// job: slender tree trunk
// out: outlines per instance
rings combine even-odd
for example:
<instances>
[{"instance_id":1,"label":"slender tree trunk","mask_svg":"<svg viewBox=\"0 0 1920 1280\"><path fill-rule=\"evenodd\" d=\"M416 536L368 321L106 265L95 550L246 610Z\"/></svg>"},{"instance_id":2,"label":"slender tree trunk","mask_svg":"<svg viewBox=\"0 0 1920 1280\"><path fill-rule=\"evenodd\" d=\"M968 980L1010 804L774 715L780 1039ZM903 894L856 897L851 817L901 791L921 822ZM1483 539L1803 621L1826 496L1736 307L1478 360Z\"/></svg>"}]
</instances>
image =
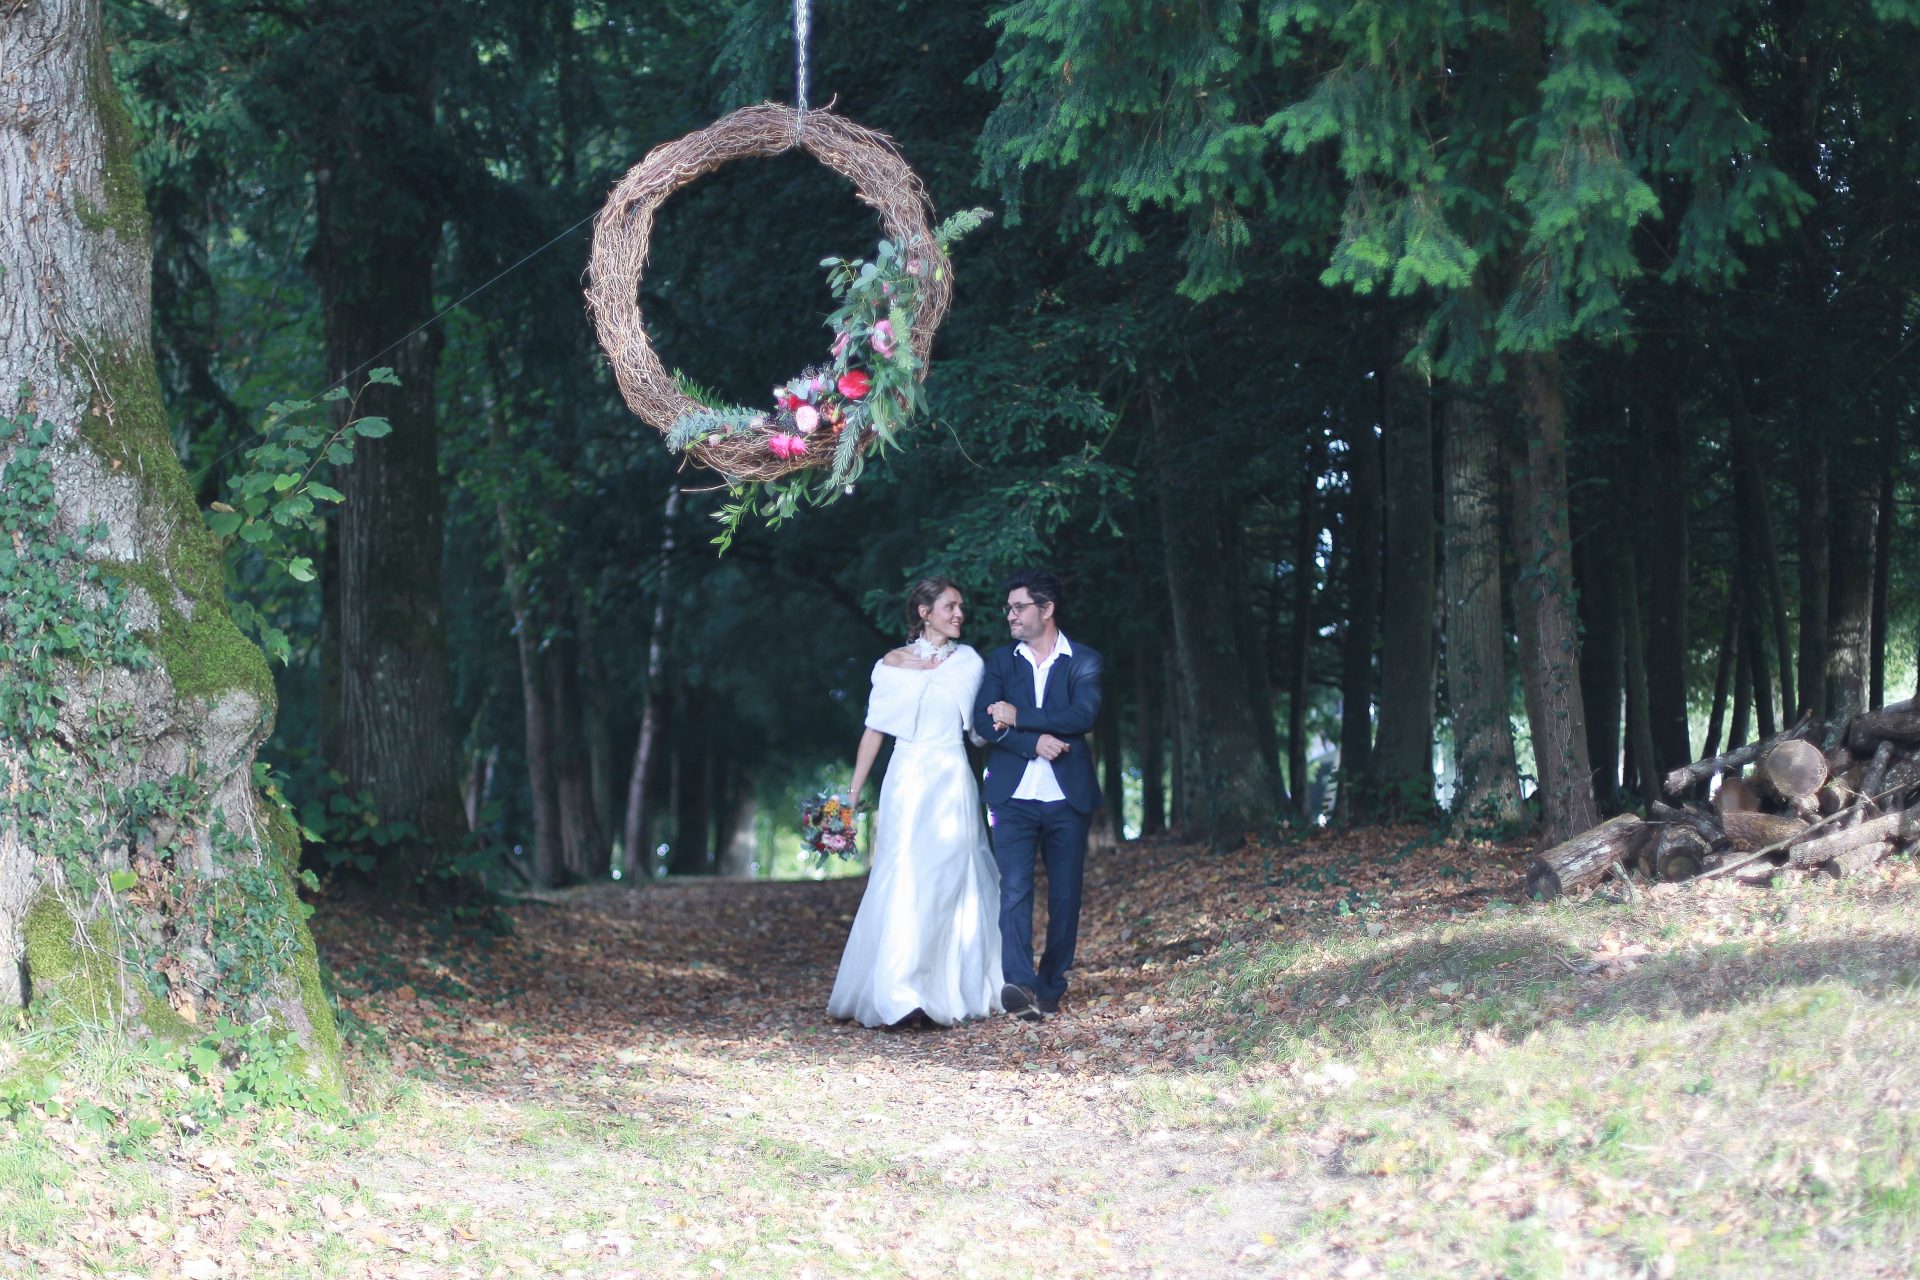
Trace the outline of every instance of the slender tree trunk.
<instances>
[{"instance_id":1,"label":"slender tree trunk","mask_svg":"<svg viewBox=\"0 0 1920 1280\"><path fill-rule=\"evenodd\" d=\"M1378 813L1376 776L1373 765L1372 716L1374 677L1374 653L1380 629L1382 478L1381 444L1368 420L1348 431L1349 497L1346 522L1347 620L1342 642L1342 710L1339 784L1335 803L1339 817L1346 821L1363 820Z\"/></svg>"},{"instance_id":2,"label":"slender tree trunk","mask_svg":"<svg viewBox=\"0 0 1920 1280\"><path fill-rule=\"evenodd\" d=\"M1736 368L1734 393L1731 398L1734 416L1732 435L1732 462L1735 484L1735 517L1738 524L1737 557L1745 572L1760 573L1765 592L1764 605L1758 596L1749 592L1749 608L1756 620L1764 613L1769 623L1780 680L1781 707L1789 717L1796 702L1793 677L1794 661L1783 580L1763 471L1747 417L1744 388L1739 382Z\"/></svg>"},{"instance_id":3,"label":"slender tree trunk","mask_svg":"<svg viewBox=\"0 0 1920 1280\"><path fill-rule=\"evenodd\" d=\"M732 802L725 840L722 846L716 870L718 875L734 878L751 878L756 875L758 860L758 803L751 789L747 788Z\"/></svg>"},{"instance_id":4,"label":"slender tree trunk","mask_svg":"<svg viewBox=\"0 0 1920 1280\"><path fill-rule=\"evenodd\" d=\"M1297 492L1295 532L1290 578L1292 585L1292 613L1288 659L1287 796L1297 817L1308 817L1310 792L1306 718L1310 693L1311 644L1314 625L1314 599L1321 520L1318 508L1318 480L1325 468L1325 438L1316 426L1306 446L1302 476Z\"/></svg>"},{"instance_id":5,"label":"slender tree trunk","mask_svg":"<svg viewBox=\"0 0 1920 1280\"><path fill-rule=\"evenodd\" d=\"M591 758L586 736L586 712L579 679L581 659L577 630L570 618L548 645L545 666L548 674L549 708L554 717L550 731L556 797L558 801L562 855L570 879L594 884L608 877L610 869L610 840L596 822L591 783Z\"/></svg>"},{"instance_id":6,"label":"slender tree trunk","mask_svg":"<svg viewBox=\"0 0 1920 1280\"><path fill-rule=\"evenodd\" d=\"M1380 667L1380 710L1373 762L1386 817L1423 817L1433 810L1434 634L1436 551L1434 437L1428 381L1397 362L1386 376L1384 524L1385 549Z\"/></svg>"},{"instance_id":7,"label":"slender tree trunk","mask_svg":"<svg viewBox=\"0 0 1920 1280\"><path fill-rule=\"evenodd\" d=\"M1501 603L1497 467L1497 446L1483 406L1458 398L1448 403L1444 444L1445 560L1448 701L1452 712L1458 774L1452 817L1456 831L1513 828L1523 819L1508 709L1508 680Z\"/></svg>"},{"instance_id":8,"label":"slender tree trunk","mask_svg":"<svg viewBox=\"0 0 1920 1280\"><path fill-rule=\"evenodd\" d=\"M513 506L503 485L495 509L502 566L511 614L521 688L524 747L533 828L531 880L537 887L560 884L564 867L550 740L551 714L539 648L543 628L534 614ZM510 447L503 421L496 411L489 431L498 462L505 467Z\"/></svg>"},{"instance_id":9,"label":"slender tree trunk","mask_svg":"<svg viewBox=\"0 0 1920 1280\"><path fill-rule=\"evenodd\" d=\"M253 760L273 721L277 696L263 654L234 627L225 601L223 553L210 534L172 444L151 348L149 223L133 160L134 128L112 85L97 0L36 0L0 14L0 388L0 501L9 565L0 633L6 687L0 707L0 937L0 1002L42 1006L54 1023L142 1023L177 1036L181 1014L197 1010L287 1030L307 1055L299 1067L323 1088L340 1089L339 1043L292 878L301 851L297 828L253 789ZM131 869L138 883L130 892L108 880Z\"/></svg>"},{"instance_id":10,"label":"slender tree trunk","mask_svg":"<svg viewBox=\"0 0 1920 1280\"><path fill-rule=\"evenodd\" d=\"M1144 651L1134 662L1136 749L1142 776L1142 837L1157 835L1166 830L1166 820L1162 718L1161 711L1164 677Z\"/></svg>"},{"instance_id":11,"label":"slender tree trunk","mask_svg":"<svg viewBox=\"0 0 1920 1280\"><path fill-rule=\"evenodd\" d=\"M1271 824L1279 810L1280 787L1270 758L1262 749L1255 708L1249 705L1245 658L1239 651L1240 626L1231 609L1232 591L1220 576L1224 550L1212 507L1195 495L1179 493L1163 482L1158 509L1173 614L1175 654L1181 672L1185 722L1199 730L1183 738L1190 769L1188 807L1216 847L1232 848L1247 834ZM1157 389L1148 394L1155 435L1167 438Z\"/></svg>"},{"instance_id":12,"label":"slender tree trunk","mask_svg":"<svg viewBox=\"0 0 1920 1280\"><path fill-rule=\"evenodd\" d=\"M1751 641L1758 628L1752 616L1750 602L1742 607L1741 638L1737 646L1732 709L1727 741L1729 749L1753 740L1748 736L1754 688L1764 688L1765 678L1757 675L1754 667L1755 647Z\"/></svg>"},{"instance_id":13,"label":"slender tree trunk","mask_svg":"<svg viewBox=\"0 0 1920 1280\"><path fill-rule=\"evenodd\" d=\"M1655 750L1654 772L1660 775L1695 759L1691 747L1688 710L1689 507L1693 497L1680 386L1676 379L1663 388L1654 409L1645 416L1649 523L1653 552L1648 561L1647 660L1650 727Z\"/></svg>"},{"instance_id":14,"label":"slender tree trunk","mask_svg":"<svg viewBox=\"0 0 1920 1280\"><path fill-rule=\"evenodd\" d=\"M1165 699L1163 703L1169 732L1169 828L1183 833L1190 825L1191 820L1188 808L1186 739L1188 730L1184 717L1184 698L1180 689L1183 682L1177 662L1169 661L1166 666ZM1174 653L1170 641L1165 652Z\"/></svg>"},{"instance_id":15,"label":"slender tree trunk","mask_svg":"<svg viewBox=\"0 0 1920 1280\"><path fill-rule=\"evenodd\" d=\"M1582 688L1586 703L1584 719L1597 804L1603 812L1616 813L1621 809L1621 760L1624 662L1616 543L1624 536L1615 481L1609 479L1580 488L1574 496L1575 537L1573 551L1583 638L1580 650ZM1618 445L1602 421L1596 420L1590 433L1596 440L1586 459L1590 474L1606 478L1611 465L1604 460Z\"/></svg>"},{"instance_id":16,"label":"slender tree trunk","mask_svg":"<svg viewBox=\"0 0 1920 1280\"><path fill-rule=\"evenodd\" d=\"M1764 738L1772 736L1775 731L1775 705L1773 701L1773 683L1759 621L1754 612L1749 594L1749 604L1744 625L1742 652L1747 656L1752 710L1756 719L1757 737ZM1781 703L1782 715L1787 714L1787 706ZM1736 741L1731 745L1744 745Z\"/></svg>"},{"instance_id":17,"label":"slender tree trunk","mask_svg":"<svg viewBox=\"0 0 1920 1280\"><path fill-rule=\"evenodd\" d=\"M1829 573L1830 551L1829 450L1825 433L1814 429L1802 437L1799 480L1800 587L1799 712L1825 717L1829 650ZM1786 718L1795 718L1790 709Z\"/></svg>"},{"instance_id":18,"label":"slender tree trunk","mask_svg":"<svg viewBox=\"0 0 1920 1280\"><path fill-rule=\"evenodd\" d=\"M1102 760L1103 800L1111 828L1113 840L1117 843L1125 838L1125 785L1122 731L1122 672L1116 672L1110 665L1107 670L1112 679L1103 684L1103 701L1100 716L1102 723L1098 737Z\"/></svg>"},{"instance_id":19,"label":"slender tree trunk","mask_svg":"<svg viewBox=\"0 0 1920 1280\"><path fill-rule=\"evenodd\" d=\"M1719 753L1730 691L1735 677L1740 619L1742 614L1740 574L1732 575L1720 642L1716 654L1714 686L1706 741L1703 747L1702 758L1709 758ZM1730 739L1726 742L1729 747L1739 745Z\"/></svg>"},{"instance_id":20,"label":"slender tree trunk","mask_svg":"<svg viewBox=\"0 0 1920 1280\"><path fill-rule=\"evenodd\" d=\"M632 883L641 881L652 864L654 838L649 786L666 693L663 682L667 634L671 619L671 573L675 526L681 496L677 484L670 484L663 508L663 528L656 578L656 597L648 643L643 710L634 759L628 781L623 836L623 877Z\"/></svg>"},{"instance_id":21,"label":"slender tree trunk","mask_svg":"<svg viewBox=\"0 0 1920 1280\"><path fill-rule=\"evenodd\" d=\"M1874 543L1874 562L1871 609L1869 706L1877 708L1887 704L1885 674L1888 638L1891 571L1893 548L1898 519L1895 483L1895 465L1900 442L1900 433L1897 425L1888 428L1881 443Z\"/></svg>"},{"instance_id":22,"label":"slender tree trunk","mask_svg":"<svg viewBox=\"0 0 1920 1280\"><path fill-rule=\"evenodd\" d=\"M1832 471L1828 635L1828 669L1823 713L1835 719L1867 710L1871 645L1872 601L1875 571L1876 479L1870 459L1854 453L1840 460Z\"/></svg>"},{"instance_id":23,"label":"slender tree trunk","mask_svg":"<svg viewBox=\"0 0 1920 1280\"><path fill-rule=\"evenodd\" d=\"M1617 566L1622 623L1627 712L1628 749L1633 765L1633 786L1644 803L1660 799L1662 776L1656 765L1657 756L1648 710L1649 695L1640 604L1640 580L1633 538L1623 536L1617 545Z\"/></svg>"},{"instance_id":24,"label":"slender tree trunk","mask_svg":"<svg viewBox=\"0 0 1920 1280\"><path fill-rule=\"evenodd\" d=\"M594 823L609 845L607 859L611 870L611 842L618 829L614 813L613 748L609 711L613 700L595 615L598 600L594 592L577 590L574 602L576 625L580 641L580 671L583 699L583 730L586 744Z\"/></svg>"}]
</instances>

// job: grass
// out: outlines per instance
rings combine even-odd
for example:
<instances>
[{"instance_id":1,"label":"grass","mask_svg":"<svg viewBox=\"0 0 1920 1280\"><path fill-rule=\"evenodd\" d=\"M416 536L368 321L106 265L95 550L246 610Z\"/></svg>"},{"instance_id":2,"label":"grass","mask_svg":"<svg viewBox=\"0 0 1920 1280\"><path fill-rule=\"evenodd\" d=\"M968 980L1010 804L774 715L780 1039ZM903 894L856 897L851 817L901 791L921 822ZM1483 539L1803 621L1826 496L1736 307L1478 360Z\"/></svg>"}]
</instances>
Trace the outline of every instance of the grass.
<instances>
[{"instance_id":1,"label":"grass","mask_svg":"<svg viewBox=\"0 0 1920 1280\"><path fill-rule=\"evenodd\" d=\"M1920 1132L1906 1059L1920 1036L1920 936L1910 924L1917 894L1911 868L1895 869L1891 887L1811 881L1769 893L1696 887L1627 904L1604 900L1502 911L1404 928L1352 926L1305 942L1232 945L1183 979L1192 1022L1229 1033L1227 1061L1216 1070L1145 1091L1149 1123L1290 1135L1326 1180L1314 1227L1281 1256L1306 1271L1333 1253L1387 1273L1431 1274L1438 1256L1461 1270L1504 1276L1609 1274L1790 1275L1816 1263L1832 1274L1909 1274L1920 1229Z\"/></svg>"}]
</instances>

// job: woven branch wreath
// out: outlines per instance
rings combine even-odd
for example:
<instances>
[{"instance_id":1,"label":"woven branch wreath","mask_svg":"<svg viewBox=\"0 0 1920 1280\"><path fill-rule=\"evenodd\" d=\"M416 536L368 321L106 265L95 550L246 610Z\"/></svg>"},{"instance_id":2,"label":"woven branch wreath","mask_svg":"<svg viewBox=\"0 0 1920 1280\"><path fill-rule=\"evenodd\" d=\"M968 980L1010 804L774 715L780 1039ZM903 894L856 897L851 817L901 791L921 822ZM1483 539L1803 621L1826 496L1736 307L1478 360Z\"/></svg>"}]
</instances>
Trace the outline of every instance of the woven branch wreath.
<instances>
[{"instance_id":1,"label":"woven branch wreath","mask_svg":"<svg viewBox=\"0 0 1920 1280\"><path fill-rule=\"evenodd\" d=\"M824 110L799 111L771 103L741 109L696 132L655 148L618 183L596 220L586 296L624 398L634 412L667 437L692 416L708 409L685 392L648 342L638 301L656 209L668 196L731 160L779 155L797 146L853 183L859 198L878 212L888 239L917 258L908 344L918 380L924 378L933 337L950 304L951 271L931 220L933 209L922 184L888 137ZM844 447L834 431L821 430L802 438L756 422L740 430L711 434L687 444L686 453L737 483L776 480L800 471L835 467L836 455L865 448L873 431L863 431Z\"/></svg>"}]
</instances>

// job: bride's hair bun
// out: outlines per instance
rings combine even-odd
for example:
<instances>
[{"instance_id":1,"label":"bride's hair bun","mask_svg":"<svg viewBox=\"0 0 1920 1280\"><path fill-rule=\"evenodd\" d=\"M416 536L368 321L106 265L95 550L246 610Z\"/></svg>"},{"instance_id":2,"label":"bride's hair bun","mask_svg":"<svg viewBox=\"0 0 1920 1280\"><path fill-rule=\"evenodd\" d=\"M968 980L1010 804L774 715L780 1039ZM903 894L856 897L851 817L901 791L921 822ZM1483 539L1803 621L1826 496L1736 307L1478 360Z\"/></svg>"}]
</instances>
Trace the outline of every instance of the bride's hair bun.
<instances>
[{"instance_id":1,"label":"bride's hair bun","mask_svg":"<svg viewBox=\"0 0 1920 1280\"><path fill-rule=\"evenodd\" d=\"M933 576L922 580L911 589L905 601L904 612L907 628L907 637L910 642L920 636L924 625L919 610L931 607L947 589L960 590L959 586L953 579L943 576Z\"/></svg>"}]
</instances>

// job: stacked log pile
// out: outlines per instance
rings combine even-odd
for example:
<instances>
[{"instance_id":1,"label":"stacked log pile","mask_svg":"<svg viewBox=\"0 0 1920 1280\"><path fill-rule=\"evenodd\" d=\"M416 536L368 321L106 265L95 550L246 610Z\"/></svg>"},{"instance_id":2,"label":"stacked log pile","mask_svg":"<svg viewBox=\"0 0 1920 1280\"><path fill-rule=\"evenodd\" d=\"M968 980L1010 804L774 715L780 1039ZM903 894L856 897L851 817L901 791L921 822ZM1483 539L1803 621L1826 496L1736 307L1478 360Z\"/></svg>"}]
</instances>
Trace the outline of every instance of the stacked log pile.
<instances>
[{"instance_id":1,"label":"stacked log pile","mask_svg":"<svg viewBox=\"0 0 1920 1280\"><path fill-rule=\"evenodd\" d=\"M1646 821L1632 814L1618 816L1541 854L1528 866L1526 891L1535 898L1549 898L1595 884L1618 869L1665 882L1724 876L1752 883L1768 883L1781 874L1820 873L1846 877L1920 841L1920 702L1908 700L1827 725L1807 719L1781 734L1675 770L1664 779L1665 801L1652 803Z\"/></svg>"}]
</instances>

